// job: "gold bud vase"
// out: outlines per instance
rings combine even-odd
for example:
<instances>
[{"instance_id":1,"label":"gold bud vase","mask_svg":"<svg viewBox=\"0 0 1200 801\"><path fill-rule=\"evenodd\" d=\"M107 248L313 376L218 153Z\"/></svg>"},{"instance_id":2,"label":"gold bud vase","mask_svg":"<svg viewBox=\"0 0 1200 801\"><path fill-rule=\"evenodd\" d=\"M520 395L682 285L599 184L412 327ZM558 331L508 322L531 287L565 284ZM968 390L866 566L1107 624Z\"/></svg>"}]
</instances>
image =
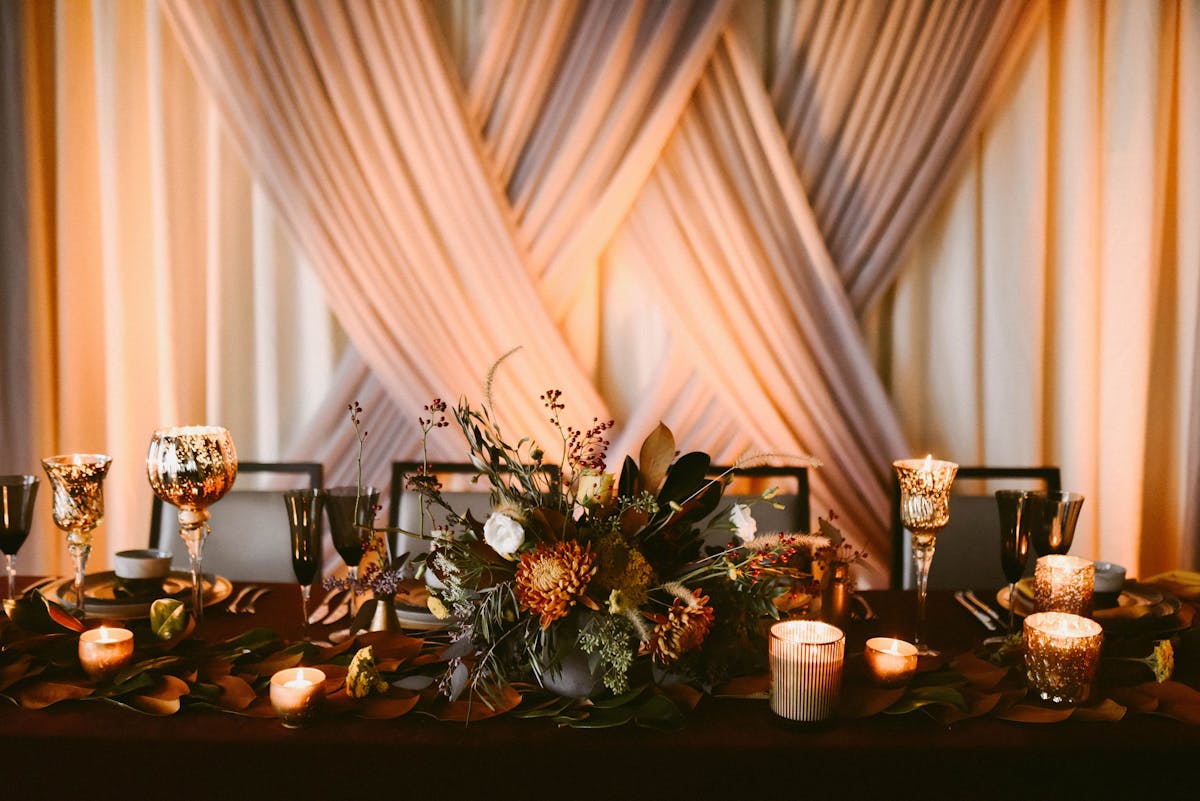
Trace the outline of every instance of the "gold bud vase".
<instances>
[{"instance_id":1,"label":"gold bud vase","mask_svg":"<svg viewBox=\"0 0 1200 801\"><path fill-rule=\"evenodd\" d=\"M374 605L370 622L367 630L373 632L379 631L398 632L402 630L395 611L394 598L390 597L377 597L373 599Z\"/></svg>"}]
</instances>

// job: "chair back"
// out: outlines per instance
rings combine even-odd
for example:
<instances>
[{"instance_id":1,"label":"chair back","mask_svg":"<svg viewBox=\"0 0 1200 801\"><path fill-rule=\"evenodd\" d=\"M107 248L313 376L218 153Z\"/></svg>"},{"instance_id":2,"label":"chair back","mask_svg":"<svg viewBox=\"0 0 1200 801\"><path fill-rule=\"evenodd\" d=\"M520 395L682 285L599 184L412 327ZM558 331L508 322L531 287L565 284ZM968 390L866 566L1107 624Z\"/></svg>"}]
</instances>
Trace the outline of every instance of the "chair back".
<instances>
[{"instance_id":1,"label":"chair back","mask_svg":"<svg viewBox=\"0 0 1200 801\"><path fill-rule=\"evenodd\" d=\"M711 466L708 474L711 478L728 474L731 479L722 496L721 510L728 508L735 503L750 504L758 500L763 492L772 487L778 490L770 502L760 502L752 504L751 511L757 525L757 533L808 533L810 523L810 505L808 475L806 467L786 466L758 466L735 469L719 466ZM726 545L729 541L729 537L711 533L705 543L709 545ZM782 505L783 509L776 509L773 504ZM717 522L710 518L709 523Z\"/></svg>"},{"instance_id":2,"label":"chair back","mask_svg":"<svg viewBox=\"0 0 1200 801\"><path fill-rule=\"evenodd\" d=\"M989 589L1002 587L1006 582L1001 566L1000 523L998 509L994 493L1001 488L1053 492L1061 488L1060 468L1053 466L1029 467L998 467L977 466L959 468L951 490L948 525L938 533L928 586L932 589ZM893 480L893 557L892 586L912 589L915 585L911 556L911 536L899 519L899 485ZM1032 573L1034 558L1030 557L1026 572Z\"/></svg>"},{"instance_id":3,"label":"chair back","mask_svg":"<svg viewBox=\"0 0 1200 801\"><path fill-rule=\"evenodd\" d=\"M203 555L204 570L237 581L262 581L295 582L291 565L289 524L283 498L285 490L301 488L323 489L323 468L321 464L309 462L284 463L240 462L234 486L221 500L209 507L212 534L206 539ZM186 547L179 536L178 517L174 508L166 505L156 496L152 506L149 546L175 555L173 570L187 569L188 560Z\"/></svg>"}]
</instances>

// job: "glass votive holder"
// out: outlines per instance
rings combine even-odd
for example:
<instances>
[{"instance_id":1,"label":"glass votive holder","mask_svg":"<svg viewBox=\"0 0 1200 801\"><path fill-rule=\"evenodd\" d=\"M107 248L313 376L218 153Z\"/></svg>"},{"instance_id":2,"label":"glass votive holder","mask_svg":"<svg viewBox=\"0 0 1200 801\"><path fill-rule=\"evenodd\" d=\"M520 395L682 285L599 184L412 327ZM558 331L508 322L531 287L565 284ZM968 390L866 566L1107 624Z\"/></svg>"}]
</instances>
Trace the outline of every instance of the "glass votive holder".
<instances>
[{"instance_id":1,"label":"glass votive holder","mask_svg":"<svg viewBox=\"0 0 1200 801\"><path fill-rule=\"evenodd\" d=\"M1073 614L1057 612L1041 612L1028 616L1024 622L1023 638L1028 682L1042 700L1060 704L1075 704L1088 700L1099 661L1103 636L1102 627L1094 620Z\"/></svg>"},{"instance_id":2,"label":"glass votive holder","mask_svg":"<svg viewBox=\"0 0 1200 801\"><path fill-rule=\"evenodd\" d=\"M318 713L325 699L325 673L318 669L307 667L283 669L273 675L270 682L270 700L276 712L286 728L297 728L312 720Z\"/></svg>"},{"instance_id":3,"label":"glass votive holder","mask_svg":"<svg viewBox=\"0 0 1200 801\"><path fill-rule=\"evenodd\" d=\"M870 677L876 685L888 688L900 687L908 683L916 673L918 660L918 650L916 646L903 640L884 637L868 639L865 645L864 657Z\"/></svg>"},{"instance_id":4,"label":"glass votive holder","mask_svg":"<svg viewBox=\"0 0 1200 801\"><path fill-rule=\"evenodd\" d=\"M124 628L100 626L100 627L82 632L78 644L78 656L82 669L91 679L102 679L110 676L132 661L134 650L133 632Z\"/></svg>"},{"instance_id":5,"label":"glass votive holder","mask_svg":"<svg viewBox=\"0 0 1200 801\"><path fill-rule=\"evenodd\" d=\"M1085 616L1092 613L1095 578L1095 565L1092 561L1067 555L1048 555L1039 558L1035 565L1034 585L1035 607L1036 612L1061 612Z\"/></svg>"},{"instance_id":6,"label":"glass votive holder","mask_svg":"<svg viewBox=\"0 0 1200 801\"><path fill-rule=\"evenodd\" d=\"M795 722L819 722L832 717L839 701L843 668L845 641L844 633L836 627L823 622L807 620L790 620L773 624L770 630L769 655L771 674L770 709L778 716Z\"/></svg>"}]
</instances>

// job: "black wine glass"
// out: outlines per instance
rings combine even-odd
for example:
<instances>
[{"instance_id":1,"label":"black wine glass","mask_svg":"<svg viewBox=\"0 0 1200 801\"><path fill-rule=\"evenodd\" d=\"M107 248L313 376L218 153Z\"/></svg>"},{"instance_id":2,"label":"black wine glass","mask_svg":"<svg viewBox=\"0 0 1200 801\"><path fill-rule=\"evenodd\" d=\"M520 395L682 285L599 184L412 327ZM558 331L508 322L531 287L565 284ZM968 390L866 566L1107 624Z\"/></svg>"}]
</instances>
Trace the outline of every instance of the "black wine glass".
<instances>
[{"instance_id":1,"label":"black wine glass","mask_svg":"<svg viewBox=\"0 0 1200 801\"><path fill-rule=\"evenodd\" d=\"M1009 617L1008 630L1010 635L1015 633L1016 586L1024 574L1028 558L1030 542L1030 534L1029 503L1034 494L1026 491L1016 490L998 490L995 495L997 501L1000 523L1001 564L1009 588L1008 603Z\"/></svg>"},{"instance_id":2,"label":"black wine glass","mask_svg":"<svg viewBox=\"0 0 1200 801\"><path fill-rule=\"evenodd\" d=\"M291 490L283 493L289 521L292 567L301 589L302 607L302 627L304 639L308 639L308 608L312 586L319 572L321 557L322 512L324 505L324 496L320 490L311 489L307 490Z\"/></svg>"},{"instance_id":3,"label":"black wine glass","mask_svg":"<svg viewBox=\"0 0 1200 801\"><path fill-rule=\"evenodd\" d=\"M32 524L34 504L39 484L38 478L33 475L0 475L0 549L6 556L8 579L8 600L15 600L16 555L28 536Z\"/></svg>"},{"instance_id":4,"label":"black wine glass","mask_svg":"<svg viewBox=\"0 0 1200 801\"><path fill-rule=\"evenodd\" d=\"M380 497L380 490L373 487L364 487L344 486L330 488L325 491L325 509L330 527L331 538L335 548L348 568L351 582L351 602L352 612L357 612L357 569L364 555L365 535L364 529L372 525L375 509Z\"/></svg>"}]
</instances>

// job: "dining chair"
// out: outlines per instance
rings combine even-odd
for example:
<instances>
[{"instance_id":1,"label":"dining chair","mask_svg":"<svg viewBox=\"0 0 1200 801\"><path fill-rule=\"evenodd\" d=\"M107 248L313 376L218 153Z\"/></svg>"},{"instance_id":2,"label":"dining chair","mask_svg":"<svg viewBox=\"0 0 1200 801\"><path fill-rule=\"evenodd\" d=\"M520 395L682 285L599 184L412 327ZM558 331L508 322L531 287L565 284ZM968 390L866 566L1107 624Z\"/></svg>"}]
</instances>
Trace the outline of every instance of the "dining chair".
<instances>
[{"instance_id":1,"label":"dining chair","mask_svg":"<svg viewBox=\"0 0 1200 801\"><path fill-rule=\"evenodd\" d=\"M753 503L751 510L759 533L787 532L792 533L808 533L810 523L810 501L808 472L806 467L761 465L734 469L722 466L709 467L708 477L716 477L728 474L731 480L723 493L722 509L733 503L751 503L759 499L762 493L773 486L778 490L770 502ZM724 545L728 538L723 542L709 542L710 545ZM776 509L773 504L780 504L784 509Z\"/></svg>"},{"instance_id":2,"label":"dining chair","mask_svg":"<svg viewBox=\"0 0 1200 801\"><path fill-rule=\"evenodd\" d=\"M938 534L929 579L929 589L980 589L997 588L1007 583L1001 567L1000 522L994 492L1002 488L1054 492L1061 488L1061 469L1056 466L1016 467L971 466L959 468L951 491L948 523ZM911 590L915 585L911 556L911 537L899 519L899 484L893 477L893 545L892 586ZM1035 558L1032 552L1025 570L1031 575Z\"/></svg>"},{"instance_id":3,"label":"dining chair","mask_svg":"<svg viewBox=\"0 0 1200 801\"><path fill-rule=\"evenodd\" d=\"M204 569L234 581L265 581L294 582L290 553L289 525L282 496L284 491L297 488L322 489L324 480L323 465L313 462L239 462L237 477L233 487L221 500L209 507L211 532L204 545ZM152 503L149 546L174 554L174 569L185 569L187 562L187 550L179 536L177 512L155 496Z\"/></svg>"}]
</instances>

